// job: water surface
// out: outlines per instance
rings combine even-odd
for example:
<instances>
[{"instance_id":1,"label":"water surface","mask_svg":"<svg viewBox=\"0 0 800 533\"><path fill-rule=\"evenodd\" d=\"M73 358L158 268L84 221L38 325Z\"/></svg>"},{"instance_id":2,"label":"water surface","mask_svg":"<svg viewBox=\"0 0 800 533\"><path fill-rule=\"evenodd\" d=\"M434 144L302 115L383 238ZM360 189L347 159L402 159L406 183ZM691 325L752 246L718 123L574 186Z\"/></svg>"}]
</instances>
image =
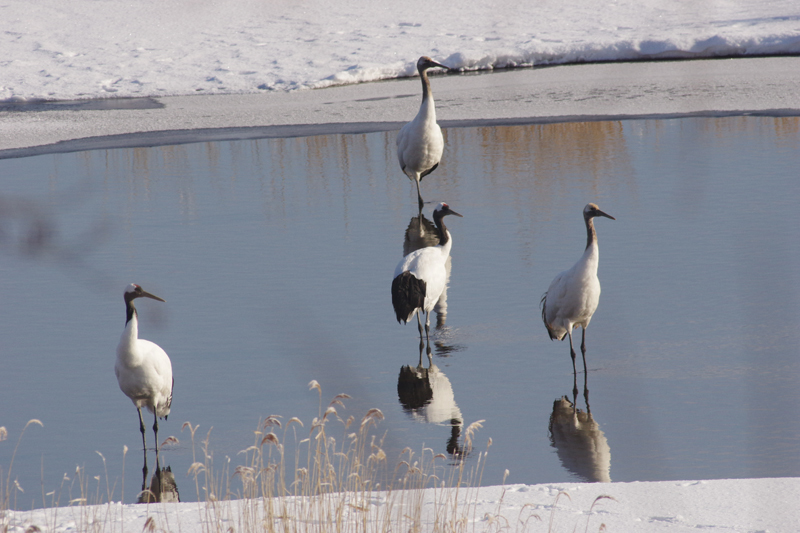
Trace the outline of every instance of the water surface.
<instances>
[{"instance_id":1,"label":"water surface","mask_svg":"<svg viewBox=\"0 0 800 533\"><path fill-rule=\"evenodd\" d=\"M447 219L454 240L446 320L432 338L431 399L411 404L397 395L402 366L415 368L420 358L416 325L396 323L388 290L410 220L416 215L415 188L397 168L393 132L94 151L0 161L0 252L0 423L10 435L0 446L0 466L5 474L21 428L33 417L45 425L27 429L11 473L19 482L18 507L35 505L79 465L92 475L104 474L101 452L119 499L124 444L130 448L125 467L125 501L133 501L140 482L141 443L135 408L118 388L113 371L115 349L125 321L123 288L134 281L168 302L140 302L140 336L160 344L171 356L175 378L173 410L160 432L181 440L163 454L178 476L184 500L196 497L186 472L192 461L190 437L180 426L190 420L203 436L212 428L211 445L218 463L250 445L259 420L273 413L309 421L319 412L319 396L306 386L312 378L321 382L324 404L338 392L352 395L341 415L359 418L372 406L384 412L387 454L394 459L405 446L445 453L464 442L457 424L485 420L476 440L481 451L493 439L482 483L518 483L603 479L627 481L800 475L798 402L800 295L799 118L727 117L448 129L443 164L422 182L428 219L436 202L446 201L465 217ZM577 261L586 242L581 209L592 200L617 220L598 219L602 298L587 334L591 420L583 413L581 435L559 411L550 425L555 400L571 394L573 375L566 342L550 342L540 318L538 302L554 276Z\"/></svg>"}]
</instances>

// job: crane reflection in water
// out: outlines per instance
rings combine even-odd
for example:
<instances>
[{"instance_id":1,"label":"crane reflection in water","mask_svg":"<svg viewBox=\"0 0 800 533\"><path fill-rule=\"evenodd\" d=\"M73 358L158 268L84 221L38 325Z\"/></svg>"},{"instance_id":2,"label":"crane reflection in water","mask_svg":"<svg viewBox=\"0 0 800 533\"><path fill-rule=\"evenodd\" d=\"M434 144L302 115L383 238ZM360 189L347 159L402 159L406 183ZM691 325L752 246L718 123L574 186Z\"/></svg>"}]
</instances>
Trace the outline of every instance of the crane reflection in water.
<instances>
[{"instance_id":1,"label":"crane reflection in water","mask_svg":"<svg viewBox=\"0 0 800 533\"><path fill-rule=\"evenodd\" d=\"M426 350L428 362L427 369L423 364L423 355L424 345L420 343L419 360L417 366L406 365L401 368L398 378L397 388L399 401L404 411L414 419L421 422L446 426L450 426L450 434L446 444L446 450L451 456L460 457L464 455L464 448L459 442L463 425L463 416L455 400L454 394L451 383L445 374L433 363L430 347Z\"/></svg>"},{"instance_id":2,"label":"crane reflection in water","mask_svg":"<svg viewBox=\"0 0 800 533\"><path fill-rule=\"evenodd\" d=\"M611 482L610 472L611 460L610 448L606 436L595 419L587 400L586 411L577 408L577 395L573 395L573 402L566 395L555 400L549 422L550 441L563 467L583 481L592 482Z\"/></svg>"}]
</instances>

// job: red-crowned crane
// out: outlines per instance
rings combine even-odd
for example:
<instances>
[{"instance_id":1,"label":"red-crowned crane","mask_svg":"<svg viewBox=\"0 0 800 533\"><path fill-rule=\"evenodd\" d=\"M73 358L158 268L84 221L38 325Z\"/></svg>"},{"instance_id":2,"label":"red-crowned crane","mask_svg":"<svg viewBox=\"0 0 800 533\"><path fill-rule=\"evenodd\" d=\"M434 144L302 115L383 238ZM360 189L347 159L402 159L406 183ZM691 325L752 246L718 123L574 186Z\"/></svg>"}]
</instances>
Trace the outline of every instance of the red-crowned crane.
<instances>
[{"instance_id":1,"label":"red-crowned crane","mask_svg":"<svg viewBox=\"0 0 800 533\"><path fill-rule=\"evenodd\" d=\"M442 157L444 142L441 130L436 121L435 105L428 77L426 72L428 68L438 67L450 70L446 66L436 62L426 56L421 56L416 64L423 86L422 101L418 113L413 120L402 127L396 139L397 151L400 167L410 180L415 182L417 187L419 207L421 211L423 204L420 189L420 180L436 169Z\"/></svg>"},{"instance_id":2,"label":"red-crowned crane","mask_svg":"<svg viewBox=\"0 0 800 533\"><path fill-rule=\"evenodd\" d=\"M421 248L406 255L396 267L391 289L393 305L398 322L407 323L416 313L421 344L422 342L422 328L419 313L423 312L427 315L425 328L426 338L429 343L430 312L434 307L445 288L447 277L445 265L452 246L452 238L444 223L443 218L448 215L463 216L454 211L445 203L439 203L432 216L439 236L439 245Z\"/></svg>"},{"instance_id":3,"label":"red-crowned crane","mask_svg":"<svg viewBox=\"0 0 800 533\"><path fill-rule=\"evenodd\" d=\"M143 486L141 490L145 490L147 471L147 456L145 430L141 409L143 406L154 415L153 431L155 438L156 462L156 472L160 479L160 468L158 454L158 418L166 419L170 412L174 383L170 358L162 348L150 341L138 338L138 315L134 303L135 299L143 297L165 302L165 300L143 290L139 285L131 284L125 289L124 298L126 306L126 324L117 349L115 372L120 388L131 400L137 408L144 451Z\"/></svg>"},{"instance_id":4,"label":"red-crowned crane","mask_svg":"<svg viewBox=\"0 0 800 533\"><path fill-rule=\"evenodd\" d=\"M587 244L582 257L569 269L558 274L541 300L542 319L552 340L562 340L568 335L575 381L573 393L577 396L576 365L576 355L572 341L572 329L579 326L583 329L581 347L584 366L584 373L586 377L585 342L585 332L598 305L601 290L597 272L599 256L597 237L593 222L594 217L601 216L616 220L612 216L601 211L595 203L588 203L583 210L583 216L587 232ZM588 390L584 392L588 397Z\"/></svg>"}]
</instances>

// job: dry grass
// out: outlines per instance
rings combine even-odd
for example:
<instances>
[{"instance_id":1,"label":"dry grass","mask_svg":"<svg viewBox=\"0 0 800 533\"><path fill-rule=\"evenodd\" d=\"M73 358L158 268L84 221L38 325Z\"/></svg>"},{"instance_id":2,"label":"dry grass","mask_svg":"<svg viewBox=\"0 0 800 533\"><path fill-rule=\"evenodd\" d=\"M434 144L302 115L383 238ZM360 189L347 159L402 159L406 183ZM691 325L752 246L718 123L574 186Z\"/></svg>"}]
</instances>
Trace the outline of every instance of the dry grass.
<instances>
[{"instance_id":1,"label":"dry grass","mask_svg":"<svg viewBox=\"0 0 800 533\"><path fill-rule=\"evenodd\" d=\"M300 419L292 418L283 424L281 416L268 416L258 427L253 444L240 453L245 461L231 471L215 472L208 435L197 444L196 426L186 423L183 427L191 433L193 451L200 446L190 470L199 499L208 503L203 509L205 532L226 533L233 522L236 530L243 532L325 532L444 531L453 532L464 531L473 520L467 500L470 491L477 491L485 462L483 451L474 463L464 460L472 450L474 434L481 426L480 422L473 423L465 432L465 453L451 461L445 456L424 448L418 454L409 448L404 449L393 467L383 448L384 435L377 434L377 424L384 419L380 409L371 409L358 421L354 417L340 418L339 411L349 396L340 393L323 407L321 387L315 380L308 385L320 395L320 413L307 427ZM434 501L427 505L425 489L433 489ZM287 457L287 447L295 451ZM427 506L432 510L429 516L425 514Z\"/></svg>"},{"instance_id":2,"label":"dry grass","mask_svg":"<svg viewBox=\"0 0 800 533\"><path fill-rule=\"evenodd\" d=\"M24 427L18 439L11 457L6 476L5 481L3 481L3 475L2 467L0 467L0 511L7 509L16 507L16 496L19 491L19 485L15 479L12 487L11 478L14 460L25 432L30 425L37 425L43 428L43 424L38 419L31 419ZM8 436L8 432L4 426L0 426L0 442L7 440ZM13 493L15 497L12 506L11 497Z\"/></svg>"},{"instance_id":3,"label":"dry grass","mask_svg":"<svg viewBox=\"0 0 800 533\"><path fill-rule=\"evenodd\" d=\"M424 447L419 453L407 447L394 462L383 450L384 435L377 429L384 416L379 409L371 409L360 419L339 417L339 411L349 396L340 393L324 406L320 384L313 380L309 385L320 397L319 414L307 425L297 418L287 420L275 415L263 419L254 433L254 442L240 453L240 465L232 467L229 459L221 466L214 465L210 431L199 441L198 428L187 421L181 431L188 431L192 444L193 462L188 473L193 481L202 533L353 533L424 532L437 533L528 531L532 521L544 522L532 505L524 505L511 524L503 510L504 489L494 512L478 516L478 493L491 438L484 451L474 454L474 439L483 421L475 422L466 428L460 454L449 457ZM108 484L109 475L89 477L78 467L72 479L64 477L60 488L41 496L47 507L45 524L11 524L6 511L17 507L10 497L15 491L11 479L13 456L5 480L0 485L0 533L51 531L69 514L75 533L114 533L125 529L125 506L113 502L115 487ZM168 513L149 514L142 531L181 531L181 524ZM552 507L548 531L552 529L557 498ZM7 439L7 432L0 426L0 441ZM127 448L123 451L123 471ZM27 426L41 422L32 419Z\"/></svg>"}]
</instances>

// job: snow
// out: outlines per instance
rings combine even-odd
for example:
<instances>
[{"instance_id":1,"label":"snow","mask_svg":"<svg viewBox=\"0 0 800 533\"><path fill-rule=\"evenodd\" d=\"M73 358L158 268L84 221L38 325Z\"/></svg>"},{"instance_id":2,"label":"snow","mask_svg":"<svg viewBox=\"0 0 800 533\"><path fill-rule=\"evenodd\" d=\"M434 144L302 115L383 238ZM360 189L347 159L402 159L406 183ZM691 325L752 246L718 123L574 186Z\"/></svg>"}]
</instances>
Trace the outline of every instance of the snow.
<instances>
[{"instance_id":1,"label":"snow","mask_svg":"<svg viewBox=\"0 0 800 533\"><path fill-rule=\"evenodd\" d=\"M79 0L72 2L10 0L0 5L0 31L3 37L0 59L0 157L15 157L47 152L209 140L331 133L360 132L395 130L416 112L419 87L413 65L424 54L462 71L516 66L574 64L569 68L506 71L496 76L432 75L440 123L445 127L478 121L509 124L524 120L569 120L577 117L610 118L728 112L772 114L800 109L797 87L800 76L800 3L790 0L730 0L701 3L672 0L615 0L600 6L591 0L499 3L461 2L456 9L450 2L419 0L378 4L364 0L294 2L286 0L169 1ZM740 57L736 61L624 63L620 60L711 57ZM393 84L362 83L411 76Z\"/></svg>"},{"instance_id":2,"label":"snow","mask_svg":"<svg viewBox=\"0 0 800 533\"><path fill-rule=\"evenodd\" d=\"M232 0L216 2L192 0L73 0L10 0L0 5L3 51L0 64L0 157L30 155L22 148L44 146L43 152L229 138L326 133L325 124L334 124L338 132L393 129L412 115L417 103L397 95L418 95L418 82L390 86L363 82L413 76L416 59L424 53L458 70L485 70L516 66L649 59L800 54L800 3L793 0L688 2L673 0L615 0L601 5L592 0L525 2L446 2L438 0L408 0L399 4L355 1ZM524 119L717 112L765 112L800 109L798 58L768 58L709 64L693 62L598 65L506 73L503 78L436 76L432 79L442 122ZM603 523L608 531L800 531L800 478L707 481L523 485L464 490L466 531L500 530L507 524L510 531L598 531ZM87 530L96 518L112 530L142 531L151 516L158 530L204 531L243 527L236 520L252 502L83 506L0 513L0 526L9 532ZM157 97L131 105L83 107L75 103L17 113L10 104L109 97ZM426 492L422 530L432 530L434 491ZM454 105L467 92L479 97L469 106ZM373 513L387 503L378 496L369 503ZM336 91L291 91L350 85ZM536 100L529 104L534 72ZM186 95L224 95L208 99ZM533 513L543 519L524 522Z\"/></svg>"},{"instance_id":3,"label":"snow","mask_svg":"<svg viewBox=\"0 0 800 533\"><path fill-rule=\"evenodd\" d=\"M15 101L109 97L247 93L349 84L414 75L416 58L427 54L453 68L469 70L591 61L731 56L800 53L800 5L795 1L720 0L712 2L689 2L673 0L615 0L600 7L592 0L529 2L460 2L457 7L442 0L417 0L378 4L366 0L293 2L288 0L169 1L79 0L74 2L9 0L0 6L0 29L3 35L3 53L0 59L0 100Z\"/></svg>"},{"instance_id":4,"label":"snow","mask_svg":"<svg viewBox=\"0 0 800 533\"><path fill-rule=\"evenodd\" d=\"M422 506L403 507L396 493L388 498L384 493L371 493L367 499L369 531L381 530L375 519L391 512L413 516L413 509L422 508L420 531L446 530L442 522L458 524L448 530L473 531L518 531L541 532L600 531L603 525L607 531L648 533L665 531L675 533L701 530L705 532L784 532L800 530L800 513L796 510L800 497L800 479L780 478L675 482L671 481L624 483L518 485L454 490L426 489ZM247 520L262 516L263 509L258 500L236 500L210 503L201 502L86 506L28 511L10 511L0 517L0 523L10 533L41 530L50 533L92 529L111 531L181 531L185 533L207 531L248 530ZM352 511L351 505L364 508L365 502L354 496L330 495L326 501L327 507L343 507L349 519L340 524L339 531L357 531L356 524L366 515ZM449 512L434 512L438 502L459 500L459 506L448 505ZM415 498L405 498L404 503L415 502ZM291 514L293 502L287 498ZM146 522L152 518L154 522L146 527Z\"/></svg>"},{"instance_id":5,"label":"snow","mask_svg":"<svg viewBox=\"0 0 800 533\"><path fill-rule=\"evenodd\" d=\"M434 76L431 83L436 102L438 123L444 128L469 125L512 124L577 120L616 120L633 117L720 116L726 114L790 115L800 109L800 57L769 57L725 60L588 64L565 67L504 71L490 74ZM148 99L113 99L50 103L0 107L0 158L104 148L147 146L194 142L397 130L417 113L421 88L417 77L385 83L365 83L318 90L276 91L252 94L179 96Z\"/></svg>"}]
</instances>

